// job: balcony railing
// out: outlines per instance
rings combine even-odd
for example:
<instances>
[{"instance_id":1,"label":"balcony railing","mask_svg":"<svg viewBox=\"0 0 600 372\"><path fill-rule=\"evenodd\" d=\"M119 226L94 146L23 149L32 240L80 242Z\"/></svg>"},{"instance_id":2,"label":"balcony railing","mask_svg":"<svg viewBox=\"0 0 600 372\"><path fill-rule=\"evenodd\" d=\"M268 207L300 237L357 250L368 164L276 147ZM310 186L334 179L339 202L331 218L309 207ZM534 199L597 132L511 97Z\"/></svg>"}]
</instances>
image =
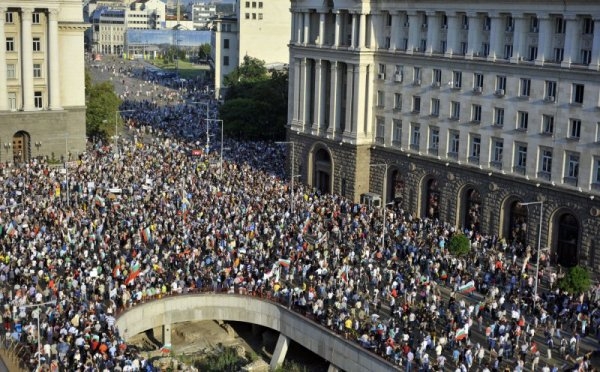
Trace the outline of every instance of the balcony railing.
<instances>
[{"instance_id":1,"label":"balcony railing","mask_svg":"<svg viewBox=\"0 0 600 372\"><path fill-rule=\"evenodd\" d=\"M551 179L551 173L546 171L539 171L537 174L537 178L547 181L550 181Z\"/></svg>"},{"instance_id":2,"label":"balcony railing","mask_svg":"<svg viewBox=\"0 0 600 372\"><path fill-rule=\"evenodd\" d=\"M513 167L513 172L518 174L525 175L526 171L526 168L527 167L518 165Z\"/></svg>"},{"instance_id":3,"label":"balcony railing","mask_svg":"<svg viewBox=\"0 0 600 372\"><path fill-rule=\"evenodd\" d=\"M576 177L565 176L563 179L563 183L570 186L577 187L578 185L578 178Z\"/></svg>"}]
</instances>

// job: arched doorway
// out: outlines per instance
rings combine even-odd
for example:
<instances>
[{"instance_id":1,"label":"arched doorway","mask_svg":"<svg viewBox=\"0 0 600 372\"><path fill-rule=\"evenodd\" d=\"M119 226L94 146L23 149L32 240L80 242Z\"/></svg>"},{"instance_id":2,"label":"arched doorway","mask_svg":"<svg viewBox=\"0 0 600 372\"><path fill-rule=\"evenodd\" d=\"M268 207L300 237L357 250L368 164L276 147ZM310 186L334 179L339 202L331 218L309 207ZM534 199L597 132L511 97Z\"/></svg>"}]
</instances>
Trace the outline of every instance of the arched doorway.
<instances>
[{"instance_id":1,"label":"arched doorway","mask_svg":"<svg viewBox=\"0 0 600 372\"><path fill-rule=\"evenodd\" d=\"M425 216L432 219L439 219L440 215L440 198L441 194L438 180L434 178L431 178L425 182L425 195L426 197L424 205L425 205Z\"/></svg>"},{"instance_id":2,"label":"arched doorway","mask_svg":"<svg viewBox=\"0 0 600 372\"><path fill-rule=\"evenodd\" d=\"M400 171L396 169L397 170L393 170L389 178L390 180L390 186L388 193L389 197L386 201L392 200L396 205L401 205L405 198L405 182L403 177Z\"/></svg>"},{"instance_id":3,"label":"arched doorway","mask_svg":"<svg viewBox=\"0 0 600 372\"><path fill-rule=\"evenodd\" d=\"M481 195L477 188L469 187L464 190L463 198L462 196L463 204L463 212L464 220L463 227L472 231L476 232L480 232L481 218L482 209L481 211L482 201Z\"/></svg>"},{"instance_id":4,"label":"arched doorway","mask_svg":"<svg viewBox=\"0 0 600 372\"><path fill-rule=\"evenodd\" d=\"M332 169L332 163L330 155L325 149L321 148L322 149L317 150L314 156L314 161L313 184L316 188L316 189L323 193L331 193Z\"/></svg>"},{"instance_id":5,"label":"arched doorway","mask_svg":"<svg viewBox=\"0 0 600 372\"><path fill-rule=\"evenodd\" d=\"M12 141L12 145L13 153L12 162L16 165L29 162L31 155L31 145L30 136L28 132L22 131L18 131L13 137Z\"/></svg>"},{"instance_id":6,"label":"arched doorway","mask_svg":"<svg viewBox=\"0 0 600 372\"><path fill-rule=\"evenodd\" d=\"M570 213L566 212L557 216L556 221L557 227L557 233L554 250L557 254L557 263L565 267L572 267L578 264L578 252L579 244L580 224L576 217Z\"/></svg>"},{"instance_id":7,"label":"arched doorway","mask_svg":"<svg viewBox=\"0 0 600 372\"><path fill-rule=\"evenodd\" d=\"M526 206L521 205L521 200L515 200L510 203L508 216L509 216L505 231L509 241L523 247L527 246L528 213L528 210Z\"/></svg>"}]
</instances>

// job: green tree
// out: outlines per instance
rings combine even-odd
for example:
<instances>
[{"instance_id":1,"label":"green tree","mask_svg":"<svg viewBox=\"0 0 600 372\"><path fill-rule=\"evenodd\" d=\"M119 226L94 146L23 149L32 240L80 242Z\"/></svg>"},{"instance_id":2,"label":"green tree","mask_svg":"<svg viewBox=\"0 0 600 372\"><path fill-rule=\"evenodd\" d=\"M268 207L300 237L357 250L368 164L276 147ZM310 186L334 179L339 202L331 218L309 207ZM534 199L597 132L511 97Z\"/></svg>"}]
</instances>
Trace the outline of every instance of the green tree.
<instances>
[{"instance_id":1,"label":"green tree","mask_svg":"<svg viewBox=\"0 0 600 372\"><path fill-rule=\"evenodd\" d=\"M288 76L287 72L267 70L263 61L246 56L243 63L224 79L227 85L226 102L220 107L220 116L224 121L224 130L230 136L247 139L267 139L276 140L285 138L285 126L287 119Z\"/></svg>"},{"instance_id":2,"label":"green tree","mask_svg":"<svg viewBox=\"0 0 600 372\"><path fill-rule=\"evenodd\" d=\"M89 137L98 137L102 139L106 139L114 134L115 121L115 113L121 105L121 101L114 91L114 85L110 82L105 82L94 84L91 79L89 71L86 71L85 81L86 103L86 135Z\"/></svg>"},{"instance_id":3,"label":"green tree","mask_svg":"<svg viewBox=\"0 0 600 372\"><path fill-rule=\"evenodd\" d=\"M560 289L569 293L574 294L579 294L588 291L591 286L591 279L588 270L580 266L574 266L568 270L565 276L559 280L558 285Z\"/></svg>"},{"instance_id":4,"label":"green tree","mask_svg":"<svg viewBox=\"0 0 600 372\"><path fill-rule=\"evenodd\" d=\"M458 233L453 235L448 243L448 249L450 253L456 256L461 256L465 255L469 253L471 248L471 243L468 237L463 234Z\"/></svg>"},{"instance_id":5,"label":"green tree","mask_svg":"<svg viewBox=\"0 0 600 372\"><path fill-rule=\"evenodd\" d=\"M199 59L202 60L208 61L211 54L211 45L207 43L200 45L198 55Z\"/></svg>"}]
</instances>

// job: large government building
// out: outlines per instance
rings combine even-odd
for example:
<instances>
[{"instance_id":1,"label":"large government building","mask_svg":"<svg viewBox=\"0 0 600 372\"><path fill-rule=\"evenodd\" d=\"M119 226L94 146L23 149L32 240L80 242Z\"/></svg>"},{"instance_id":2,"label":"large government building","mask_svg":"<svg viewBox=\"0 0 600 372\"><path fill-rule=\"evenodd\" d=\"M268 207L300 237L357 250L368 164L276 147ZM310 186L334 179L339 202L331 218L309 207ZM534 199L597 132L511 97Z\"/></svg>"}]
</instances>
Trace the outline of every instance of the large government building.
<instances>
[{"instance_id":1,"label":"large government building","mask_svg":"<svg viewBox=\"0 0 600 372\"><path fill-rule=\"evenodd\" d=\"M290 76L288 136L294 156L293 172L316 189L340 194L356 201L374 200L373 194L380 194L384 203L396 202L416 216L443 220L459 226L536 246L541 226L541 248L548 247L555 262L567 267L580 264L598 271L600 252L600 2L593 0L547 0L478 2L466 1L369 1L293 0L291 7Z\"/></svg>"},{"instance_id":2,"label":"large government building","mask_svg":"<svg viewBox=\"0 0 600 372\"><path fill-rule=\"evenodd\" d=\"M69 0L23 1L2 0L0 4L0 65L0 163L19 164L39 155L55 156L56 160L68 153L75 155L85 149L84 33L86 27L82 21L82 5L80 0Z\"/></svg>"}]
</instances>

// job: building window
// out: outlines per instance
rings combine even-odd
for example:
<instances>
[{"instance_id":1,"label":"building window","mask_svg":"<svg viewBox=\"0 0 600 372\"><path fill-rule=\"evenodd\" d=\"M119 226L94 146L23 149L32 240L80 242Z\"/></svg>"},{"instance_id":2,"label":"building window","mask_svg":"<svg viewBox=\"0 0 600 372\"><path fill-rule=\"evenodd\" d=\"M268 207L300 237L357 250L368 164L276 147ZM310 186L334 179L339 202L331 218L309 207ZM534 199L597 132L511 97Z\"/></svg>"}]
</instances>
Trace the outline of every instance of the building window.
<instances>
[{"instance_id":1,"label":"building window","mask_svg":"<svg viewBox=\"0 0 600 372\"><path fill-rule=\"evenodd\" d=\"M542 133L545 134L553 134L554 128L554 116L545 114L543 115L542 116Z\"/></svg>"},{"instance_id":2,"label":"building window","mask_svg":"<svg viewBox=\"0 0 600 372\"><path fill-rule=\"evenodd\" d=\"M257 3L256 2L252 2L252 8L256 8L257 7Z\"/></svg>"},{"instance_id":3,"label":"building window","mask_svg":"<svg viewBox=\"0 0 600 372\"><path fill-rule=\"evenodd\" d=\"M528 53L528 59L529 61L533 61L537 59L538 51L538 47L536 46L529 46Z\"/></svg>"},{"instance_id":4,"label":"building window","mask_svg":"<svg viewBox=\"0 0 600 372\"><path fill-rule=\"evenodd\" d=\"M261 9L263 8L263 2L258 2L258 8Z\"/></svg>"},{"instance_id":5,"label":"building window","mask_svg":"<svg viewBox=\"0 0 600 372\"><path fill-rule=\"evenodd\" d=\"M496 107L494 110L494 125L502 127L504 124L504 116L505 118L504 112L504 108L502 108Z\"/></svg>"},{"instance_id":6,"label":"building window","mask_svg":"<svg viewBox=\"0 0 600 372\"><path fill-rule=\"evenodd\" d=\"M252 13L252 19L255 20L257 19L257 14L256 13Z\"/></svg>"},{"instance_id":7,"label":"building window","mask_svg":"<svg viewBox=\"0 0 600 372\"><path fill-rule=\"evenodd\" d=\"M467 42L461 42L460 45L460 54L462 55L466 55L468 50L468 46Z\"/></svg>"},{"instance_id":8,"label":"building window","mask_svg":"<svg viewBox=\"0 0 600 372\"><path fill-rule=\"evenodd\" d=\"M482 56L485 57L489 56L490 48L490 44L488 42L484 42L483 44L482 42Z\"/></svg>"},{"instance_id":9,"label":"building window","mask_svg":"<svg viewBox=\"0 0 600 372\"><path fill-rule=\"evenodd\" d=\"M223 65L225 66L229 66L229 56L224 56L223 59Z\"/></svg>"},{"instance_id":10,"label":"building window","mask_svg":"<svg viewBox=\"0 0 600 372\"><path fill-rule=\"evenodd\" d=\"M7 37L6 40L6 50L7 52L11 52L15 50L15 42L13 37Z\"/></svg>"},{"instance_id":11,"label":"building window","mask_svg":"<svg viewBox=\"0 0 600 372\"><path fill-rule=\"evenodd\" d=\"M419 67L414 67L413 71L414 77L413 82L414 80L415 84L420 84L421 80L421 68Z\"/></svg>"},{"instance_id":12,"label":"building window","mask_svg":"<svg viewBox=\"0 0 600 372\"><path fill-rule=\"evenodd\" d=\"M535 33L537 33L539 30L538 25L539 27L539 22L537 17L533 16L530 19L530 32Z\"/></svg>"},{"instance_id":13,"label":"building window","mask_svg":"<svg viewBox=\"0 0 600 372\"><path fill-rule=\"evenodd\" d=\"M385 140L385 119L381 117L377 117L376 122L376 135L375 133L376 138L376 142L379 144L383 144Z\"/></svg>"},{"instance_id":14,"label":"building window","mask_svg":"<svg viewBox=\"0 0 600 372\"><path fill-rule=\"evenodd\" d=\"M600 122L597 122L596 125L596 131L595 138L595 142L600 142Z\"/></svg>"},{"instance_id":15,"label":"building window","mask_svg":"<svg viewBox=\"0 0 600 372\"><path fill-rule=\"evenodd\" d=\"M578 139L580 138L581 130L581 125L582 123L580 119L570 119L569 126L569 138L574 139Z\"/></svg>"},{"instance_id":16,"label":"building window","mask_svg":"<svg viewBox=\"0 0 600 372\"><path fill-rule=\"evenodd\" d=\"M504 48L504 59L509 59L512 57L513 53L513 45L511 44L506 44Z\"/></svg>"},{"instance_id":17,"label":"building window","mask_svg":"<svg viewBox=\"0 0 600 372\"><path fill-rule=\"evenodd\" d=\"M593 52L589 49L581 49L580 54L581 65L582 64L583 64L587 65L591 63L592 53Z\"/></svg>"},{"instance_id":18,"label":"building window","mask_svg":"<svg viewBox=\"0 0 600 372\"><path fill-rule=\"evenodd\" d=\"M590 35L594 33L594 20L591 18L587 17L583 19L583 26L582 33Z\"/></svg>"},{"instance_id":19,"label":"building window","mask_svg":"<svg viewBox=\"0 0 600 372\"><path fill-rule=\"evenodd\" d=\"M35 12L33 13L32 14L32 23L35 24L40 24L40 13L36 12Z\"/></svg>"},{"instance_id":20,"label":"building window","mask_svg":"<svg viewBox=\"0 0 600 372\"><path fill-rule=\"evenodd\" d=\"M419 148L420 140L420 124L414 123L412 123L411 145L411 149L416 150L420 149Z\"/></svg>"},{"instance_id":21,"label":"building window","mask_svg":"<svg viewBox=\"0 0 600 372\"><path fill-rule=\"evenodd\" d=\"M15 92L8 92L8 105L10 110L16 110L17 108L17 96Z\"/></svg>"},{"instance_id":22,"label":"building window","mask_svg":"<svg viewBox=\"0 0 600 372\"><path fill-rule=\"evenodd\" d=\"M394 96L394 109L400 111L402 110L402 94L398 93L395 93Z\"/></svg>"},{"instance_id":23,"label":"building window","mask_svg":"<svg viewBox=\"0 0 600 372\"><path fill-rule=\"evenodd\" d=\"M402 121L398 119L393 119L393 138L394 144L399 145L401 145L402 135Z\"/></svg>"},{"instance_id":24,"label":"building window","mask_svg":"<svg viewBox=\"0 0 600 372\"><path fill-rule=\"evenodd\" d=\"M501 139L493 139L493 145L492 162L496 163L496 164L501 166L503 159L503 140Z\"/></svg>"},{"instance_id":25,"label":"building window","mask_svg":"<svg viewBox=\"0 0 600 372\"><path fill-rule=\"evenodd\" d=\"M564 57L564 48L554 48L554 61L557 63L559 63L563 61Z\"/></svg>"},{"instance_id":26,"label":"building window","mask_svg":"<svg viewBox=\"0 0 600 372\"><path fill-rule=\"evenodd\" d=\"M431 116L437 117L438 115L439 117L440 105L440 100L436 98L432 98L431 101Z\"/></svg>"},{"instance_id":27,"label":"building window","mask_svg":"<svg viewBox=\"0 0 600 372\"><path fill-rule=\"evenodd\" d=\"M33 40L33 50L34 52L38 52L41 51L41 41L39 37L34 37Z\"/></svg>"},{"instance_id":28,"label":"building window","mask_svg":"<svg viewBox=\"0 0 600 372\"><path fill-rule=\"evenodd\" d=\"M478 135L471 135L471 150L470 157L474 159L479 160L480 156L481 146L481 137Z\"/></svg>"},{"instance_id":29,"label":"building window","mask_svg":"<svg viewBox=\"0 0 600 372\"><path fill-rule=\"evenodd\" d=\"M9 12L9 11L5 13L5 22L7 23L11 23L15 22L13 20L13 12Z\"/></svg>"},{"instance_id":30,"label":"building window","mask_svg":"<svg viewBox=\"0 0 600 372\"><path fill-rule=\"evenodd\" d=\"M41 64L37 63L36 63L34 64L33 65L33 77L36 78L41 78L42 76L42 71Z\"/></svg>"},{"instance_id":31,"label":"building window","mask_svg":"<svg viewBox=\"0 0 600 372\"><path fill-rule=\"evenodd\" d=\"M440 51L442 54L446 53L447 47L447 41L445 40L441 40L440 43Z\"/></svg>"},{"instance_id":32,"label":"building window","mask_svg":"<svg viewBox=\"0 0 600 372\"><path fill-rule=\"evenodd\" d=\"M459 120L460 116L460 103L461 102L453 101L451 103L451 109L450 118L453 120Z\"/></svg>"},{"instance_id":33,"label":"building window","mask_svg":"<svg viewBox=\"0 0 600 372\"><path fill-rule=\"evenodd\" d=\"M250 14L249 13L245 13L245 19L248 19L246 20L250 19Z\"/></svg>"},{"instance_id":34,"label":"building window","mask_svg":"<svg viewBox=\"0 0 600 372\"><path fill-rule=\"evenodd\" d=\"M516 146L517 155L516 158L516 166L523 171L527 165L527 145L524 144L520 144Z\"/></svg>"},{"instance_id":35,"label":"building window","mask_svg":"<svg viewBox=\"0 0 600 372\"><path fill-rule=\"evenodd\" d=\"M230 45L230 40L228 39L224 39L223 42L223 49L229 49Z\"/></svg>"},{"instance_id":36,"label":"building window","mask_svg":"<svg viewBox=\"0 0 600 372\"><path fill-rule=\"evenodd\" d=\"M7 64L7 79L16 79L16 65L14 64Z\"/></svg>"},{"instance_id":37,"label":"building window","mask_svg":"<svg viewBox=\"0 0 600 372\"><path fill-rule=\"evenodd\" d=\"M427 46L427 40L425 39L421 39L420 41L420 45L419 50L420 52L424 52L426 50Z\"/></svg>"},{"instance_id":38,"label":"building window","mask_svg":"<svg viewBox=\"0 0 600 372\"><path fill-rule=\"evenodd\" d=\"M437 150L439 147L439 140L440 136L439 135L440 133L439 128L435 127L430 127L430 139L429 148L432 149Z\"/></svg>"},{"instance_id":39,"label":"building window","mask_svg":"<svg viewBox=\"0 0 600 372\"><path fill-rule=\"evenodd\" d=\"M416 113L419 112L420 112L421 100L420 96L413 96L413 104L412 111Z\"/></svg>"},{"instance_id":40,"label":"building window","mask_svg":"<svg viewBox=\"0 0 600 372\"><path fill-rule=\"evenodd\" d=\"M459 149L460 139L460 135L458 131L451 131L449 137L449 153L454 155L457 156Z\"/></svg>"},{"instance_id":41,"label":"building window","mask_svg":"<svg viewBox=\"0 0 600 372\"><path fill-rule=\"evenodd\" d=\"M37 91L35 92L34 93L34 107L39 109L43 108L42 92L38 91Z\"/></svg>"},{"instance_id":42,"label":"building window","mask_svg":"<svg viewBox=\"0 0 600 372\"><path fill-rule=\"evenodd\" d=\"M556 81L546 81L545 84L545 99L548 101L554 102L556 95L557 88L557 84Z\"/></svg>"},{"instance_id":43,"label":"building window","mask_svg":"<svg viewBox=\"0 0 600 372\"><path fill-rule=\"evenodd\" d=\"M502 91L502 94L504 94L506 87L506 76L502 76L498 75L496 78L496 89Z\"/></svg>"},{"instance_id":44,"label":"building window","mask_svg":"<svg viewBox=\"0 0 600 372\"><path fill-rule=\"evenodd\" d=\"M433 69L432 82L435 86L440 87L441 85L442 77L442 73L441 69Z\"/></svg>"},{"instance_id":45,"label":"building window","mask_svg":"<svg viewBox=\"0 0 600 372\"><path fill-rule=\"evenodd\" d=\"M381 108L385 107L385 95L384 91L380 91L377 91L377 106Z\"/></svg>"},{"instance_id":46,"label":"building window","mask_svg":"<svg viewBox=\"0 0 600 372\"><path fill-rule=\"evenodd\" d=\"M541 155L540 164L540 172L541 172L547 175L550 175L552 171L552 160L553 154L551 149L550 149L545 148L541 150L540 157Z\"/></svg>"},{"instance_id":47,"label":"building window","mask_svg":"<svg viewBox=\"0 0 600 372\"><path fill-rule=\"evenodd\" d=\"M582 84L573 84L572 89L572 103L577 104L583 104L584 94L584 85Z\"/></svg>"},{"instance_id":48,"label":"building window","mask_svg":"<svg viewBox=\"0 0 600 372\"><path fill-rule=\"evenodd\" d=\"M473 104L472 107L472 115L471 119L473 123L481 123L482 109L481 105L477 104Z\"/></svg>"},{"instance_id":49,"label":"building window","mask_svg":"<svg viewBox=\"0 0 600 372\"><path fill-rule=\"evenodd\" d=\"M460 71L453 71L453 87L458 89L462 87L462 72Z\"/></svg>"},{"instance_id":50,"label":"building window","mask_svg":"<svg viewBox=\"0 0 600 372\"><path fill-rule=\"evenodd\" d=\"M263 13L258 13L258 19L261 20L263 19Z\"/></svg>"},{"instance_id":51,"label":"building window","mask_svg":"<svg viewBox=\"0 0 600 372\"><path fill-rule=\"evenodd\" d=\"M565 19L561 17L557 17L555 20L555 33L558 34L564 34L566 30L566 21Z\"/></svg>"},{"instance_id":52,"label":"building window","mask_svg":"<svg viewBox=\"0 0 600 372\"><path fill-rule=\"evenodd\" d=\"M522 78L520 81L520 96L523 97L529 97L530 95L530 91L531 81L530 79Z\"/></svg>"},{"instance_id":53,"label":"building window","mask_svg":"<svg viewBox=\"0 0 600 372\"><path fill-rule=\"evenodd\" d=\"M523 111L519 111L517 117L518 115L518 119L517 128L519 130L526 131L528 126L528 112Z\"/></svg>"},{"instance_id":54,"label":"building window","mask_svg":"<svg viewBox=\"0 0 600 372\"><path fill-rule=\"evenodd\" d=\"M599 184L600 182L600 158L596 158L594 161L594 179L593 177L594 183Z\"/></svg>"},{"instance_id":55,"label":"building window","mask_svg":"<svg viewBox=\"0 0 600 372\"><path fill-rule=\"evenodd\" d=\"M577 153L569 153L567 157L567 165L566 170L567 172L566 177L571 178L577 179L578 178L579 168L579 154Z\"/></svg>"},{"instance_id":56,"label":"building window","mask_svg":"<svg viewBox=\"0 0 600 372\"><path fill-rule=\"evenodd\" d=\"M484 77L484 75L480 73L474 73L474 88L480 88L479 91L480 92L483 87Z\"/></svg>"},{"instance_id":57,"label":"building window","mask_svg":"<svg viewBox=\"0 0 600 372\"><path fill-rule=\"evenodd\" d=\"M245 2L245 7L248 8L250 8L250 2L248 1Z\"/></svg>"},{"instance_id":58,"label":"building window","mask_svg":"<svg viewBox=\"0 0 600 372\"><path fill-rule=\"evenodd\" d=\"M386 65L382 63L378 64L378 71L382 79L385 79L386 67Z\"/></svg>"}]
</instances>

